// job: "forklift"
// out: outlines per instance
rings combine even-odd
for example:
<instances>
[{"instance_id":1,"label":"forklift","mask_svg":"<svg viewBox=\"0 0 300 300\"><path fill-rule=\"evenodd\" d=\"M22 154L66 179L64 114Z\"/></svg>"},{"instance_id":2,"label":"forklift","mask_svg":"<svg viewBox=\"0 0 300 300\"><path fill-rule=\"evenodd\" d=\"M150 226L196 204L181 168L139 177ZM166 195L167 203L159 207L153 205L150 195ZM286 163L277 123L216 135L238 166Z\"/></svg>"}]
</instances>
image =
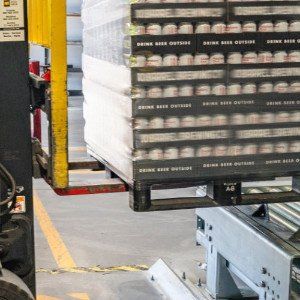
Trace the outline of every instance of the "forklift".
<instances>
[{"instance_id":1,"label":"forklift","mask_svg":"<svg viewBox=\"0 0 300 300\"><path fill-rule=\"evenodd\" d=\"M34 246L33 206L32 179L32 162L30 114L30 96L28 62L28 52L26 12L26 2L20 1L2 0L0 4L0 63L1 67L0 82L0 194L1 198L0 205L0 299L33 299L35 295L35 269Z\"/></svg>"}]
</instances>

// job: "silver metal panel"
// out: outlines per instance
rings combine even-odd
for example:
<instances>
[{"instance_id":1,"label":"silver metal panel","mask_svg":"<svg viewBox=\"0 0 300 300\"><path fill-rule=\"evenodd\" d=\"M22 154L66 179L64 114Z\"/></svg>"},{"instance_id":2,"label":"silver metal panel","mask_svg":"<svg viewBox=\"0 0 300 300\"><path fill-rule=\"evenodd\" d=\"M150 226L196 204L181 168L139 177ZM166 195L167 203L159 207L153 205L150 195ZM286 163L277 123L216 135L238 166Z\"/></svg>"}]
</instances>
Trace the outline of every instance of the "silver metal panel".
<instances>
[{"instance_id":1,"label":"silver metal panel","mask_svg":"<svg viewBox=\"0 0 300 300\"><path fill-rule=\"evenodd\" d=\"M292 260L299 252L287 244L283 247L283 244L274 242L271 238L272 234L268 235L259 231L255 226L251 226L250 218L248 223L242 220L228 210L223 208L215 208L211 209L198 209L196 214L206 222L205 231L205 237L207 241L207 250L214 246L220 254L257 286L265 285L264 289L267 294L274 292L275 297L279 296L279 299L289 299L290 287L291 265ZM203 233L198 235L199 243L203 238ZM266 275L262 270L266 269Z\"/></svg>"},{"instance_id":2,"label":"silver metal panel","mask_svg":"<svg viewBox=\"0 0 300 300\"><path fill-rule=\"evenodd\" d=\"M147 271L149 280L162 291L163 295L165 295L165 299L176 300L203 300L208 299L201 295L201 290L198 291L197 295L173 272L162 259L160 259Z\"/></svg>"}]
</instances>

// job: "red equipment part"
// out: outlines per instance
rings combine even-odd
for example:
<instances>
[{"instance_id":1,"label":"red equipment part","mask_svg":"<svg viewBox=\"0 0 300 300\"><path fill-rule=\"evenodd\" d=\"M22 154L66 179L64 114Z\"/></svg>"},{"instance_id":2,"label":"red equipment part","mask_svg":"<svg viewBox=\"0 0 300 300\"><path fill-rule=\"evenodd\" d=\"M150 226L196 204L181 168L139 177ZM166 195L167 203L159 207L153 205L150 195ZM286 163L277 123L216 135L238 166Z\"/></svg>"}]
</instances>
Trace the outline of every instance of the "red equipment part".
<instances>
[{"instance_id":1,"label":"red equipment part","mask_svg":"<svg viewBox=\"0 0 300 300\"><path fill-rule=\"evenodd\" d=\"M40 109L36 109L34 112L33 117L33 137L38 139L41 143L42 142L42 138L41 119L41 111ZM29 64L29 71L34 74L40 76L40 62L38 61L31 61Z\"/></svg>"},{"instance_id":2,"label":"red equipment part","mask_svg":"<svg viewBox=\"0 0 300 300\"><path fill-rule=\"evenodd\" d=\"M51 71L50 67L45 67L44 73L40 76L45 80L49 82L51 82Z\"/></svg>"},{"instance_id":3,"label":"red equipment part","mask_svg":"<svg viewBox=\"0 0 300 300\"><path fill-rule=\"evenodd\" d=\"M119 184L106 184L102 185L80 186L76 187L72 186L64 189L54 189L55 193L59 195L60 196L68 196L81 195L96 194L111 193L115 193L126 192L127 190L126 186L125 184L120 182Z\"/></svg>"},{"instance_id":4,"label":"red equipment part","mask_svg":"<svg viewBox=\"0 0 300 300\"><path fill-rule=\"evenodd\" d=\"M40 74L40 62L38 61L30 61L29 66L29 72L30 72L34 74L39 76Z\"/></svg>"}]
</instances>

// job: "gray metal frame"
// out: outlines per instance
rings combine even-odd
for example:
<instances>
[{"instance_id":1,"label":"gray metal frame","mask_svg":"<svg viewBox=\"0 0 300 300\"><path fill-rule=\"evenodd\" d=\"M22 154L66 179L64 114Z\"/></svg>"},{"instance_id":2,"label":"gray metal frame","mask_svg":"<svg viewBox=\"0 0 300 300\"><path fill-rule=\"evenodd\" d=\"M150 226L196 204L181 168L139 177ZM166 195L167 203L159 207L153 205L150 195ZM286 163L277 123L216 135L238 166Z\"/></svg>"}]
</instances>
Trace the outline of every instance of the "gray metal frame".
<instances>
[{"instance_id":1,"label":"gray metal frame","mask_svg":"<svg viewBox=\"0 0 300 300\"><path fill-rule=\"evenodd\" d=\"M300 247L299 243L289 241L289 237L293 236L293 232L283 227L261 218L253 218L252 215L254 208L247 207L243 208L223 208L197 209L196 213L198 218L197 242L205 246L207 251L207 287L211 295L216 298L234 298L239 299L251 296L251 293L246 293L247 288L256 294L261 299L281 299L285 300L292 299L291 287L292 277L292 265L300 262ZM241 291L239 283L241 279L244 283L244 291Z\"/></svg>"}]
</instances>

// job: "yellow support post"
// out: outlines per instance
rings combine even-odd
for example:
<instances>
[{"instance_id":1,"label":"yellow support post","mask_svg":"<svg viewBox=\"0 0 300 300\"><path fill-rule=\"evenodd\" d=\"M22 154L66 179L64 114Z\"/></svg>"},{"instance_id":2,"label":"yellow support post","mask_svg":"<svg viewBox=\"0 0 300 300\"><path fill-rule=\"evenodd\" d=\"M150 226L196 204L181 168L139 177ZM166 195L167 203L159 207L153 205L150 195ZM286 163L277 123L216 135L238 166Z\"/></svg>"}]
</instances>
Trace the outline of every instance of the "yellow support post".
<instances>
[{"instance_id":1,"label":"yellow support post","mask_svg":"<svg viewBox=\"0 0 300 300\"><path fill-rule=\"evenodd\" d=\"M69 182L68 171L68 127L67 98L67 62L66 11L66 1L62 0L28 0L29 29L29 34L30 42L50 49L51 53L51 114L50 135L51 139L49 145L51 146L50 150L51 162L51 177L53 187L62 189L68 187Z\"/></svg>"},{"instance_id":2,"label":"yellow support post","mask_svg":"<svg viewBox=\"0 0 300 300\"><path fill-rule=\"evenodd\" d=\"M56 188L64 188L68 186L68 128L67 105L67 56L66 33L66 1L58 0L52 0L51 5L51 108L52 142L52 174L53 186Z\"/></svg>"},{"instance_id":3,"label":"yellow support post","mask_svg":"<svg viewBox=\"0 0 300 300\"><path fill-rule=\"evenodd\" d=\"M43 11L42 9L43 15L43 30L42 34L43 38L43 45L48 48L50 47L49 35L50 21L48 13L49 9L48 10L49 4L49 0L42 0L43 2Z\"/></svg>"}]
</instances>

